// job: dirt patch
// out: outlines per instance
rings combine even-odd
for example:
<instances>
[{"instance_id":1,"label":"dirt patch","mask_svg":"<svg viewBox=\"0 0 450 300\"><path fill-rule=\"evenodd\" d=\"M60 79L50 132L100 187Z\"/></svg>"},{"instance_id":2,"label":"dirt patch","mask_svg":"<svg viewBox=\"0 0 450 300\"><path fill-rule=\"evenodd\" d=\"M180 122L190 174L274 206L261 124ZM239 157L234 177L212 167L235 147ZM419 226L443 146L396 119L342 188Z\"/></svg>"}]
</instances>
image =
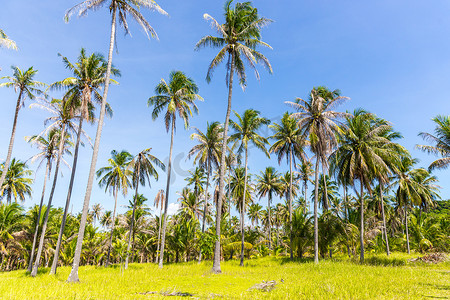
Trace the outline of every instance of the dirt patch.
<instances>
[{"instance_id":1,"label":"dirt patch","mask_svg":"<svg viewBox=\"0 0 450 300\"><path fill-rule=\"evenodd\" d=\"M263 281L262 283L256 284L248 289L248 291L253 290L260 290L265 292L269 292L274 289L275 289L277 284L275 280L271 280L273 281Z\"/></svg>"},{"instance_id":2,"label":"dirt patch","mask_svg":"<svg viewBox=\"0 0 450 300\"><path fill-rule=\"evenodd\" d=\"M414 259L409 259L408 262L424 262L430 264L436 264L438 263L447 261L448 259L447 255L443 253L430 253L432 254L428 254L422 257L412 258Z\"/></svg>"}]
</instances>

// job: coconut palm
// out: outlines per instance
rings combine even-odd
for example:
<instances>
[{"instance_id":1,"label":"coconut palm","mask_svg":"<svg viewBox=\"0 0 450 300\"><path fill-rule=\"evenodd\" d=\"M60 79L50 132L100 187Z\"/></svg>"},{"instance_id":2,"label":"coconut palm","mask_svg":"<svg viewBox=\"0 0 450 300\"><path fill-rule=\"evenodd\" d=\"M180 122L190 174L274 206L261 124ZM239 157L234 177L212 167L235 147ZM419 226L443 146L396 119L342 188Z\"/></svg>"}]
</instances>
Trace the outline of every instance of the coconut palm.
<instances>
[{"instance_id":1,"label":"coconut palm","mask_svg":"<svg viewBox=\"0 0 450 300\"><path fill-rule=\"evenodd\" d=\"M262 207L260 204L256 203L253 203L249 205L248 212L248 216L253 226L254 224L258 225L259 221L261 220L262 214Z\"/></svg>"},{"instance_id":2,"label":"coconut palm","mask_svg":"<svg viewBox=\"0 0 450 300\"><path fill-rule=\"evenodd\" d=\"M272 244L271 246L272 240L271 229L272 225L271 204L274 195L280 195L282 190L282 186L278 172L272 167L266 167L265 171L260 173L259 177L257 174L257 182L256 189L258 198L267 197L268 201L267 211L268 213L267 219L268 223L268 233L269 249L272 249Z\"/></svg>"},{"instance_id":3,"label":"coconut palm","mask_svg":"<svg viewBox=\"0 0 450 300\"><path fill-rule=\"evenodd\" d=\"M132 170L132 181L135 188L135 199L138 200L138 189L139 185L145 186L147 181L150 187L150 178L153 177L157 181L159 177L156 167L160 168L161 170L165 171L165 165L157 158L151 154L150 155L151 147L138 153L129 164L128 168ZM128 240L126 261L125 262L125 269L129 268L128 267L129 255L131 244L131 238L133 230L136 209L136 205L137 201L134 201L131 221Z\"/></svg>"},{"instance_id":4,"label":"coconut palm","mask_svg":"<svg viewBox=\"0 0 450 300\"><path fill-rule=\"evenodd\" d=\"M152 117L154 121L157 117L164 112L165 127L168 133L171 128L171 137L168 168L167 175L167 180L164 211L164 217L161 244L161 248L159 266L163 267L164 248L167 225L167 210L169 198L170 179L172 170L172 162L173 140L176 127L176 122L177 114L183 120L186 130L189 126L189 120L193 112L198 114L198 109L196 104L196 100L204 100L198 93L198 87L193 80L180 71L172 71L169 76L169 80L168 84L163 78L156 87L155 92L156 96L149 97L148 105L153 106Z\"/></svg>"},{"instance_id":5,"label":"coconut palm","mask_svg":"<svg viewBox=\"0 0 450 300\"><path fill-rule=\"evenodd\" d=\"M216 212L216 238L214 254L213 272L217 273L221 273L220 262L220 227L222 207L224 192L225 163L228 135L228 129L231 110L231 105L234 74L238 76L240 85L245 89L246 83L246 78L244 62L245 60L251 68L255 70L256 77L259 79L259 74L256 68L256 63L262 63L272 74L272 68L268 59L262 54L256 50L257 45L271 48L268 44L261 41L261 28L270 23L272 21L259 16L257 9L252 6L251 2L237 3L232 7L233 0L227 0L225 4L225 23L221 25L218 21L208 14L204 14L204 19L211 22L212 27L218 32L219 37L208 35L202 38L196 45L195 49L200 49L206 47L220 48L219 52L211 62L207 73L206 80L210 82L214 69L222 62L226 59L228 62L226 65L226 82L228 89L228 93L227 110L225 119L220 163L219 178L219 191Z\"/></svg>"},{"instance_id":6,"label":"coconut palm","mask_svg":"<svg viewBox=\"0 0 450 300\"><path fill-rule=\"evenodd\" d=\"M329 152L337 146L338 140L335 133L342 132L337 121L348 114L334 111L332 110L344 100L349 98L341 96L335 96L329 98L330 94L319 87L312 90L307 101L297 97L296 102L285 102L298 111L290 116L298 120L298 125L302 138L309 141L311 151L316 155L315 178L314 215L314 261L318 264L318 191L319 169L319 163L326 164ZM331 96L336 93L331 92Z\"/></svg>"},{"instance_id":7,"label":"coconut palm","mask_svg":"<svg viewBox=\"0 0 450 300\"><path fill-rule=\"evenodd\" d=\"M11 204L12 198L16 204L18 201L24 202L26 196L31 196L32 189L31 184L33 183L33 179L29 177L33 173L28 167L25 162L20 161L13 158L10 165L6 175L5 180L3 184L0 189L0 202L1 204L1 199L6 198L8 204ZM5 170L4 164L1 165L2 170Z\"/></svg>"},{"instance_id":8,"label":"coconut palm","mask_svg":"<svg viewBox=\"0 0 450 300\"><path fill-rule=\"evenodd\" d=\"M431 163L429 167L430 171L436 169L443 169L448 167L450 163L450 116L445 116L439 115L431 120L436 123L436 127L433 134L422 132L419 134L425 141L429 142L434 145L416 145L417 148L427 153L442 157Z\"/></svg>"},{"instance_id":9,"label":"coconut palm","mask_svg":"<svg viewBox=\"0 0 450 300\"><path fill-rule=\"evenodd\" d=\"M128 194L128 189L132 184L131 180L132 172L128 167L133 157L129 152L125 151L118 152L114 149L111 153L111 157L108 161L108 165L99 169L97 172L97 178L99 178L99 187L105 187L105 192L109 190L110 194L112 193L114 198L114 208L111 221L110 237L108 244L108 250L105 264L106 268L109 264L114 230L117 205L117 197L120 189L124 197Z\"/></svg>"},{"instance_id":10,"label":"coconut palm","mask_svg":"<svg viewBox=\"0 0 450 300\"><path fill-rule=\"evenodd\" d=\"M274 134L269 138L274 140L273 144L268 151L277 155L279 165L285 156L289 165L290 182L288 186L289 188L287 195L289 210L290 238L290 259L293 260L292 230L292 199L293 195L292 191L293 187L293 167L295 164L295 157L299 157L303 161L307 160L304 151L304 147L306 143L303 139L297 127L296 120L290 117L289 113L287 111L283 116L280 124L276 123L268 127L272 129Z\"/></svg>"},{"instance_id":11,"label":"coconut palm","mask_svg":"<svg viewBox=\"0 0 450 300\"><path fill-rule=\"evenodd\" d=\"M307 198L308 200L307 188L308 182L311 180L309 179L313 174L314 172L312 168L312 164L310 160L304 160L306 161L302 161L302 163L297 165L297 167L300 178L303 182L303 188L304 202L305 200L304 207L304 213L305 215L308 211L307 207L309 206L308 203Z\"/></svg>"},{"instance_id":12,"label":"coconut palm","mask_svg":"<svg viewBox=\"0 0 450 300\"><path fill-rule=\"evenodd\" d=\"M119 17L119 23L123 26L125 33L129 33L128 24L126 16L131 15L134 20L143 28L148 38L152 37L157 38L156 32L140 12L140 6L165 15L168 14L153 0L85 0L68 10L65 15L66 23L75 12L80 16L85 16L88 11L96 10L107 4L112 18L107 68L106 70L103 94L102 98L97 130L95 139L93 152L88 180L80 225L72 270L68 278L68 282L79 282L78 269L80 261L82 245L89 207L89 203L94 179L101 135L106 109L107 97L109 88L110 78L112 67L112 61L113 49L115 44L116 28L116 18Z\"/></svg>"},{"instance_id":13,"label":"coconut palm","mask_svg":"<svg viewBox=\"0 0 450 300\"><path fill-rule=\"evenodd\" d=\"M0 30L0 48L3 47L10 49L17 50L17 46L15 42L16 41L11 40L1 28Z\"/></svg>"},{"instance_id":14,"label":"coconut palm","mask_svg":"<svg viewBox=\"0 0 450 300\"><path fill-rule=\"evenodd\" d=\"M103 214L102 215L103 206L102 208L101 204L97 203L98 204L94 204L92 207L93 220L94 226L95 228L95 223L100 220Z\"/></svg>"},{"instance_id":15,"label":"coconut palm","mask_svg":"<svg viewBox=\"0 0 450 300\"><path fill-rule=\"evenodd\" d=\"M9 170L9 166L11 161L11 157L14 143L17 125L19 111L24 105L24 101L28 98L33 101L36 97L36 95L41 95L45 93L39 88L46 86L45 84L34 80L37 70L35 70L31 67L24 71L19 68L15 66L12 66L13 74L12 76L5 76L0 78L1 79L7 79L8 82L0 83L0 87L5 87L14 88L15 92L18 92L18 98L16 103L15 112L11 135L8 149L6 159L4 163L4 170ZM2 176L0 178L0 186L1 188L6 177L7 172L2 172ZM4 34L1 30L0 35Z\"/></svg>"}]
</instances>

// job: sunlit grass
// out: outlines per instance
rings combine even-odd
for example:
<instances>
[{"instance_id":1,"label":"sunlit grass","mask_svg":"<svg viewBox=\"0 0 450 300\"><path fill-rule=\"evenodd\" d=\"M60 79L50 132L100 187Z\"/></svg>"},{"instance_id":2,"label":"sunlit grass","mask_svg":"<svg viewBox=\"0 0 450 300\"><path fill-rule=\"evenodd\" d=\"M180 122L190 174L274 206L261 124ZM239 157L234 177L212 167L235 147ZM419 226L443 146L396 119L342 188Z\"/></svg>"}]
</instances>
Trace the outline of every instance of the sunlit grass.
<instances>
[{"instance_id":1,"label":"sunlit grass","mask_svg":"<svg viewBox=\"0 0 450 300\"><path fill-rule=\"evenodd\" d=\"M245 267L241 268L236 260L222 263L222 275L210 274L211 262L205 262L199 265L195 262L167 265L161 270L155 264L131 264L128 270L124 271L118 266L106 269L102 267L80 267L80 284L68 284L66 280L70 271L70 267L60 268L56 276L48 276L48 270L43 270L36 279L29 277L25 271L17 271L0 274L0 299L137 299L162 298L161 292L189 292L197 298L210 298L214 297L260 299L272 298L277 299L414 299L441 297L450 299L450 263L442 263L437 265L415 264L407 263L407 259L418 255L409 255L394 253L388 260L385 255L369 255L364 266L342 257L336 259L321 261L319 265L315 265L308 259L302 261L292 262L285 258L268 257L260 259L247 261ZM247 291L252 286L263 281L276 280L278 284L272 292ZM158 294L143 295L139 293L158 292Z\"/></svg>"}]
</instances>

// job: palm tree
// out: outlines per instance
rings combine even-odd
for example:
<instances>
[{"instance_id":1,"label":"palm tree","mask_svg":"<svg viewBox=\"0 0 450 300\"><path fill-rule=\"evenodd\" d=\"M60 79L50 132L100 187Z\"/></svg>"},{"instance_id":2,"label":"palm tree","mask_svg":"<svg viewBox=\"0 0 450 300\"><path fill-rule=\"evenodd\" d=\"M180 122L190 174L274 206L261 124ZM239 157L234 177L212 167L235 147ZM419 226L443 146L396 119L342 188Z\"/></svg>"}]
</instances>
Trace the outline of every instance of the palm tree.
<instances>
[{"instance_id":1,"label":"palm tree","mask_svg":"<svg viewBox=\"0 0 450 300\"><path fill-rule=\"evenodd\" d=\"M292 230L292 199L293 195L292 191L293 187L293 165L295 165L295 157L300 157L303 162L306 158L303 147L306 143L303 139L297 127L296 120L290 117L289 113L287 111L283 116L280 124L276 123L269 126L275 134L269 138L275 141L268 151L277 155L279 165L285 156L286 156L289 167L290 181L288 186L289 188L287 196L289 207L290 240L290 259L293 260Z\"/></svg>"},{"instance_id":2,"label":"palm tree","mask_svg":"<svg viewBox=\"0 0 450 300\"><path fill-rule=\"evenodd\" d=\"M189 126L189 119L192 115L192 112L198 113L198 109L195 100L204 100L198 93L198 87L193 80L180 71L172 71L169 76L169 84L163 78L155 89L156 96L149 97L148 106L153 106L152 117L154 121L165 109L164 115L164 119L167 133L171 128L171 137L167 178L166 192L164 210L164 217L160 253L159 268L163 267L164 248L167 225L167 211L169 196L170 180L172 169L172 162L173 140L176 127L176 120L177 114L183 120L186 130Z\"/></svg>"},{"instance_id":3,"label":"palm tree","mask_svg":"<svg viewBox=\"0 0 450 300\"><path fill-rule=\"evenodd\" d=\"M155 264L157 261L160 248L161 228L162 216L162 212L164 207L165 199L164 190L160 189L157 193L154 200L154 205L157 210L159 205L160 207L159 221L158 232L157 249L156 253Z\"/></svg>"},{"instance_id":4,"label":"palm tree","mask_svg":"<svg viewBox=\"0 0 450 300\"><path fill-rule=\"evenodd\" d=\"M159 178L158 173L155 166L159 167L161 170L165 171L165 165L157 158L151 154L150 155L151 147L138 153L133 159L130 163L128 168L132 170L132 181L135 188L135 199L138 199L138 188L140 184L144 186L147 181L150 187L150 178L153 177L157 181ZM128 267L129 255L131 243L131 238L133 230L136 207L136 200L133 203L133 209L128 240L126 261L125 262L125 269L129 268Z\"/></svg>"},{"instance_id":5,"label":"palm tree","mask_svg":"<svg viewBox=\"0 0 450 300\"><path fill-rule=\"evenodd\" d=\"M258 225L259 221L261 220L262 214L262 207L260 204L256 203L253 203L249 205L248 214L248 216L253 226L254 224Z\"/></svg>"},{"instance_id":6,"label":"palm tree","mask_svg":"<svg viewBox=\"0 0 450 300\"><path fill-rule=\"evenodd\" d=\"M307 199L308 199L307 189L307 185L310 180L309 178L313 175L314 172L312 168L312 164L310 160L304 160L300 165L296 165L299 171L298 172L302 181L303 181L303 185L304 201L305 201L304 206L304 213L305 215L308 211L307 206L308 208L308 203Z\"/></svg>"},{"instance_id":7,"label":"palm tree","mask_svg":"<svg viewBox=\"0 0 450 300\"><path fill-rule=\"evenodd\" d=\"M116 28L116 17L119 16L119 23L123 26L126 33L129 33L126 17L128 13L144 30L148 38L152 37L157 38L157 34L139 10L141 6L158 12L164 15L168 14L153 0L85 0L67 11L65 15L66 23L72 15L77 12L79 16L85 16L89 11L98 9L106 4L108 4L112 19L107 68L105 76L104 89L101 103L101 107L96 135L88 180L80 225L72 270L68 278L68 282L79 282L78 269L80 261L82 245L89 207L89 203L94 179L94 175L96 171L96 166L103 123L106 111L106 106L112 66L112 61L113 49L115 44Z\"/></svg>"},{"instance_id":8,"label":"palm tree","mask_svg":"<svg viewBox=\"0 0 450 300\"><path fill-rule=\"evenodd\" d=\"M188 158L195 156L194 163L197 163L206 170L207 176L205 192L202 225L202 233L205 233L206 218L208 203L208 197L209 181L213 166L218 169L220 157L220 148L223 138L223 128L219 122L214 122L212 123L207 123L207 129L205 134L197 128L194 128L195 133L191 134L191 139L194 139L199 142L189 151ZM199 257L199 262L201 262L202 254L200 250Z\"/></svg>"},{"instance_id":9,"label":"palm tree","mask_svg":"<svg viewBox=\"0 0 450 300\"><path fill-rule=\"evenodd\" d=\"M32 66L24 72L24 71L14 65L12 68L13 72L13 76L5 76L0 78L1 79L6 79L9 81L2 83L0 83L0 87L5 87L14 88L15 91L19 93L16 105L12 131L3 170L9 170L10 163L16 131L18 116L20 108L24 106L24 102L28 97L31 101L36 98L36 95L41 95L45 93L38 88L46 86L44 85L46 84L36 81L33 79L37 72L37 70L34 70ZM0 178L0 187L3 186L3 183L6 177L7 172L3 172ZM4 33L0 32L0 35Z\"/></svg>"},{"instance_id":10,"label":"palm tree","mask_svg":"<svg viewBox=\"0 0 450 300\"><path fill-rule=\"evenodd\" d=\"M189 171L190 176L185 178L185 181L187 181L187 186L193 186L194 194L197 200L198 198L199 200L200 194L204 191L203 187L206 182L205 181L205 172L203 168L197 167L196 167L194 171Z\"/></svg>"},{"instance_id":11,"label":"palm tree","mask_svg":"<svg viewBox=\"0 0 450 300\"><path fill-rule=\"evenodd\" d=\"M253 186L250 183L250 176L247 175L246 168L238 167L235 168L229 185L230 191L230 195L234 201L237 209L240 214L240 221L241 243L240 266L243 266L244 258L244 247L245 239L244 241L245 225L244 220L245 212L248 206L253 202L252 197Z\"/></svg>"},{"instance_id":12,"label":"palm tree","mask_svg":"<svg viewBox=\"0 0 450 300\"><path fill-rule=\"evenodd\" d=\"M425 152L442 157L431 163L429 167L430 171L436 169L443 169L447 167L450 163L450 116L445 116L439 115L431 120L436 123L436 127L434 131L434 135L429 133L423 132L419 134L424 140L429 142L433 144L433 146L429 145L416 145L417 148Z\"/></svg>"},{"instance_id":13,"label":"palm tree","mask_svg":"<svg viewBox=\"0 0 450 300\"><path fill-rule=\"evenodd\" d=\"M6 198L9 205L13 197L16 204L18 200L24 202L26 196L31 196L31 190L32 192L31 184L33 183L33 179L28 177L33 173L28 167L25 162L20 161L13 158L10 165L6 175L5 180L3 184L0 189L0 202L1 204L1 199ZM2 170L6 170L3 163L2 166Z\"/></svg>"},{"instance_id":14,"label":"palm tree","mask_svg":"<svg viewBox=\"0 0 450 300\"><path fill-rule=\"evenodd\" d=\"M132 175L132 171L128 167L133 157L129 152L125 151L118 152L114 149L111 153L111 157L108 161L108 166L100 168L97 172L97 178L100 178L99 183L99 187L105 187L105 193L108 189L113 195L115 203L111 223L110 236L108 245L108 249L105 266L107 267L109 264L111 250L114 230L117 204L117 198L119 190L121 190L124 197L128 194L128 189L132 184L130 178Z\"/></svg>"},{"instance_id":15,"label":"palm tree","mask_svg":"<svg viewBox=\"0 0 450 300\"><path fill-rule=\"evenodd\" d=\"M314 215L314 261L318 264L318 191L319 169L319 163L327 164L327 155L337 144L337 140L336 133L342 132L337 122L339 118L346 116L347 114L334 111L332 109L344 100L349 98L341 96L333 96L330 100L328 92L324 93L322 87L312 89L308 100L297 98L295 102L286 102L299 112L291 114L293 118L298 119L298 124L299 130L303 139L309 139L311 151L316 155L315 178ZM321 96L325 94L326 97Z\"/></svg>"},{"instance_id":16,"label":"palm tree","mask_svg":"<svg viewBox=\"0 0 450 300\"><path fill-rule=\"evenodd\" d=\"M354 186L357 189L355 181L359 181L360 187L359 195L360 205L360 262L364 263L364 188L371 190L371 182L378 176L386 176L391 174L389 166L386 162L388 158L396 157L397 151L392 147L385 146L392 143L384 134L391 131L392 127L384 122L379 122L376 116L363 110L356 110L353 116L347 116L345 119L345 126L344 131L339 140L339 145L336 151L332 153L330 160L332 163L332 169L337 178L346 178L338 180Z\"/></svg>"},{"instance_id":17,"label":"palm tree","mask_svg":"<svg viewBox=\"0 0 450 300\"><path fill-rule=\"evenodd\" d=\"M17 46L15 42L8 37L5 32L1 29L0 30L0 48L3 47L10 49L17 50Z\"/></svg>"},{"instance_id":18,"label":"palm tree","mask_svg":"<svg viewBox=\"0 0 450 300\"><path fill-rule=\"evenodd\" d=\"M202 38L196 45L195 50L205 47L221 48L219 52L214 58L209 66L206 78L207 82L210 82L214 69L222 62L227 59L226 69L227 73L226 78L226 83L228 87L228 97L227 110L225 119L221 154L219 176L219 191L216 212L216 238L214 254L213 272L217 273L221 273L220 262L220 227L223 197L224 193L225 161L228 136L228 129L231 110L231 105L233 86L233 80L235 73L238 77L240 86L245 89L246 83L246 76L245 72L244 61L247 61L250 67L255 70L256 77L259 79L259 74L256 69L256 63L262 63L272 74L272 68L268 59L262 54L256 50L256 46L263 46L271 48L268 44L261 41L261 28L271 22L271 20L260 17L256 8L252 6L251 2L237 3L232 7L233 0L227 0L225 4L225 23L221 25L213 17L208 14L204 14L204 19L211 22L212 27L219 33L220 37L216 37L209 35Z\"/></svg>"},{"instance_id":19,"label":"palm tree","mask_svg":"<svg viewBox=\"0 0 450 300\"><path fill-rule=\"evenodd\" d=\"M271 202L274 195L279 195L282 189L282 186L278 172L272 167L266 167L265 171L260 174L257 178L257 185L256 187L258 198L267 197L268 201L267 212L268 210L268 233L269 249L272 249L271 243L272 243L271 229L272 225L271 206Z\"/></svg>"}]
</instances>

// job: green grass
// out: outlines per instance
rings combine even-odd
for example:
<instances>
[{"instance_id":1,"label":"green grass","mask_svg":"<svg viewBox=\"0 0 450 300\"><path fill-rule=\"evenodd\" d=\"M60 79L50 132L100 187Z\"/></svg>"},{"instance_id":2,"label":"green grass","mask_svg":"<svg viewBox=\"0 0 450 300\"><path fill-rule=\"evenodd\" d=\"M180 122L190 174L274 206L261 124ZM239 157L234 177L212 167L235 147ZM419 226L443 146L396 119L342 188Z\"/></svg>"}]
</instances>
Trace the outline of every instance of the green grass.
<instances>
[{"instance_id":1,"label":"green grass","mask_svg":"<svg viewBox=\"0 0 450 300\"><path fill-rule=\"evenodd\" d=\"M161 271L155 264L131 264L129 270L122 272L119 266L107 269L100 267L80 267L80 283L70 284L65 282L70 271L70 267L60 268L56 276L47 275L48 270L44 270L35 278L29 277L25 271L16 271L0 274L0 299L146 299L165 298L159 292L189 292L196 298L206 299L221 296L226 299L244 298L249 299L425 299L450 299L450 263L442 263L437 265L415 264L407 263L406 260L417 255L408 256L395 253L388 259L383 255L372 255L367 257L367 264L361 265L344 258L339 258L332 261L326 260L317 265L308 260L292 262L284 258L268 257L261 259L247 261L245 268L238 267L238 261L222 262L222 275L210 274L211 262L206 262L199 265L196 262L166 265ZM264 292L247 289L264 280L277 280L277 288L269 292ZM140 295L150 291L157 291L157 295Z\"/></svg>"}]
</instances>

